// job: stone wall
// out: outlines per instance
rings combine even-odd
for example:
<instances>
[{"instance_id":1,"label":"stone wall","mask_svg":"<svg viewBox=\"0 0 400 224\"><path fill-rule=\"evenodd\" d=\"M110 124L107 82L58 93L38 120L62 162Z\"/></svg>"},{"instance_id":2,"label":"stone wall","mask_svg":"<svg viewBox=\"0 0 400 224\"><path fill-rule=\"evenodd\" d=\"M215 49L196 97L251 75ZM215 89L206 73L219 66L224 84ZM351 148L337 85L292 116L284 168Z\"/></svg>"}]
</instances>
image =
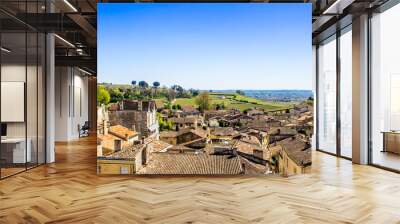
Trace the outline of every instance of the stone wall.
<instances>
[{"instance_id":1,"label":"stone wall","mask_svg":"<svg viewBox=\"0 0 400 224\"><path fill-rule=\"evenodd\" d=\"M148 132L147 119L147 112L139 111L128 111L124 110L126 111L110 111L109 114L109 121L111 126L117 125L121 125L132 130L134 130L139 133L140 137L145 136L147 136Z\"/></svg>"}]
</instances>

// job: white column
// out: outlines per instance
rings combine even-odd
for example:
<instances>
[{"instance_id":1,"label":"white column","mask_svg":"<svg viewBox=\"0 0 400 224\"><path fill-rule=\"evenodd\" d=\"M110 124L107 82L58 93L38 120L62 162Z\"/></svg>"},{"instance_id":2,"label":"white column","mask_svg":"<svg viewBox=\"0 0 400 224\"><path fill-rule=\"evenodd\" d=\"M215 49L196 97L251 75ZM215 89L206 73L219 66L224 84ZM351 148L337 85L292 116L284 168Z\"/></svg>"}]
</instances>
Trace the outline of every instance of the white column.
<instances>
[{"instance_id":1,"label":"white column","mask_svg":"<svg viewBox=\"0 0 400 224\"><path fill-rule=\"evenodd\" d=\"M352 64L353 62L352 71L352 93L353 97L352 102L352 159L354 163L361 164L368 164L368 15L365 14L353 19L352 30Z\"/></svg>"},{"instance_id":2,"label":"white column","mask_svg":"<svg viewBox=\"0 0 400 224\"><path fill-rule=\"evenodd\" d=\"M313 131L313 135L311 141L313 150L316 150L316 125L318 125L316 121L317 111L316 104L317 96L316 98L317 84L316 80L317 78L317 69L316 71L317 65L317 60L316 62L317 56L317 49L315 45L312 45L312 69L313 67L312 74L313 78L312 81L313 99L314 99L313 122L314 126Z\"/></svg>"},{"instance_id":3,"label":"white column","mask_svg":"<svg viewBox=\"0 0 400 224\"><path fill-rule=\"evenodd\" d=\"M46 70L46 126L46 163L51 163L55 161L55 147L54 143L55 125L55 43L53 34L47 34L46 39L46 61L47 65Z\"/></svg>"}]
</instances>

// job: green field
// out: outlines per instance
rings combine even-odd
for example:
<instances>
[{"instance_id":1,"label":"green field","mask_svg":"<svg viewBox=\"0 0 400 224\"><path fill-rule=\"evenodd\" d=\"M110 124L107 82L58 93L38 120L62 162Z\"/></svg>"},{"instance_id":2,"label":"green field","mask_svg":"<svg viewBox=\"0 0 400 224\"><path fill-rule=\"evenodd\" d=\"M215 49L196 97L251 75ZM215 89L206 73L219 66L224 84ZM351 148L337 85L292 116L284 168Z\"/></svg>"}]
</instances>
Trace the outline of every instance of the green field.
<instances>
[{"instance_id":1,"label":"green field","mask_svg":"<svg viewBox=\"0 0 400 224\"><path fill-rule=\"evenodd\" d=\"M227 109L238 109L242 111L247 109L256 107L261 108L267 111L284 109L292 107L292 104L284 103L270 102L257 99L233 93L223 93L214 92L210 93L211 99L211 104L217 104L224 103ZM196 107L195 98L179 98L174 101L174 104L178 104L182 106L186 105L190 105Z\"/></svg>"},{"instance_id":2,"label":"green field","mask_svg":"<svg viewBox=\"0 0 400 224\"><path fill-rule=\"evenodd\" d=\"M224 104L226 109L238 109L242 111L252 108L261 108L267 111L280 110L293 107L293 104L289 103L272 102L261 100L254 98L241 95L237 93L213 92L209 92L211 100L211 105ZM190 98L178 98L173 101L172 104L184 106L189 105L194 107L198 107L195 102L195 97ZM107 87L111 87L115 88L126 89L132 88L132 85L99 84ZM162 108L167 101L165 97L161 98L157 98L155 100L158 108Z\"/></svg>"}]
</instances>

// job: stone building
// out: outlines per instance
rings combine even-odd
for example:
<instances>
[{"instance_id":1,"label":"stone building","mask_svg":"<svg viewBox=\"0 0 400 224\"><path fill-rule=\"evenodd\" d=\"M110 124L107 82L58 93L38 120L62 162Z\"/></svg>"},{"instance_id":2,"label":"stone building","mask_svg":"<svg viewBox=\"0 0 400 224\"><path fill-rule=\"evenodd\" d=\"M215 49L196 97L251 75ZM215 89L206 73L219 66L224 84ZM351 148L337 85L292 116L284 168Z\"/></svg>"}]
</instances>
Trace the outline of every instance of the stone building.
<instances>
[{"instance_id":1,"label":"stone building","mask_svg":"<svg viewBox=\"0 0 400 224\"><path fill-rule=\"evenodd\" d=\"M139 133L140 137L158 136L158 122L156 114L156 106L155 101L152 100L150 101L125 100L119 103L119 107L112 108L113 110L109 109L108 115L110 124L111 126L116 125L121 125L128 128L133 130Z\"/></svg>"},{"instance_id":2,"label":"stone building","mask_svg":"<svg viewBox=\"0 0 400 224\"><path fill-rule=\"evenodd\" d=\"M177 145L193 141L199 139L206 139L208 135L208 134L207 130L203 130L202 128L188 128L178 131L167 131L161 132L160 136L160 140L161 140L173 145Z\"/></svg>"},{"instance_id":3,"label":"stone building","mask_svg":"<svg viewBox=\"0 0 400 224\"><path fill-rule=\"evenodd\" d=\"M97 161L97 170L98 174L136 174L148 164L151 157L152 153L165 152L168 148L172 147L171 145L162 141L157 140L150 138L143 139L140 143L126 147L125 147L120 150L106 156L98 156Z\"/></svg>"},{"instance_id":4,"label":"stone building","mask_svg":"<svg viewBox=\"0 0 400 224\"><path fill-rule=\"evenodd\" d=\"M199 117L189 116L191 117L175 117L168 119L168 120L172 121L174 130L178 130L183 128L187 128L191 127L196 128L197 126L201 126L203 122L202 121Z\"/></svg>"},{"instance_id":5,"label":"stone building","mask_svg":"<svg viewBox=\"0 0 400 224\"><path fill-rule=\"evenodd\" d=\"M312 161L311 160L311 145L307 142L295 136L288 138L283 140L277 143L281 148L279 153L278 160L279 171L282 175L287 176L295 174L301 174L306 173L308 169L310 169Z\"/></svg>"}]
</instances>

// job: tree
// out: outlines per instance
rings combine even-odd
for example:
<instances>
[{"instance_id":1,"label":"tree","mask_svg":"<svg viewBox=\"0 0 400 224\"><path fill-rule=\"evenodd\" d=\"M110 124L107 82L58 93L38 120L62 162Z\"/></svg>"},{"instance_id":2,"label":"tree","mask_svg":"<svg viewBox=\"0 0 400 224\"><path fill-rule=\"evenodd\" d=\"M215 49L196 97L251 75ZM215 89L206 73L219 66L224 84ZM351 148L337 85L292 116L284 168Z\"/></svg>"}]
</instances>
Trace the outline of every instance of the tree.
<instances>
[{"instance_id":1,"label":"tree","mask_svg":"<svg viewBox=\"0 0 400 224\"><path fill-rule=\"evenodd\" d=\"M159 130L162 131L172 130L173 128L173 124L171 120L167 120L163 119L160 113L157 113L157 117L159 125Z\"/></svg>"},{"instance_id":2,"label":"tree","mask_svg":"<svg viewBox=\"0 0 400 224\"><path fill-rule=\"evenodd\" d=\"M191 89L189 89L189 91L192 95L193 96L195 97L196 96L199 94L199 90Z\"/></svg>"},{"instance_id":3,"label":"tree","mask_svg":"<svg viewBox=\"0 0 400 224\"><path fill-rule=\"evenodd\" d=\"M131 85L134 86L135 86L137 82L134 80L132 82L131 80Z\"/></svg>"},{"instance_id":4,"label":"tree","mask_svg":"<svg viewBox=\"0 0 400 224\"><path fill-rule=\"evenodd\" d=\"M99 105L103 105L101 104L107 105L110 101L110 95L109 93L104 86L99 85L97 88L97 101Z\"/></svg>"},{"instance_id":5,"label":"tree","mask_svg":"<svg viewBox=\"0 0 400 224\"><path fill-rule=\"evenodd\" d=\"M210 94L207 92L202 92L196 97L195 102L198 106L200 111L202 111L209 110L209 109L211 105L211 101Z\"/></svg>"},{"instance_id":6,"label":"tree","mask_svg":"<svg viewBox=\"0 0 400 224\"><path fill-rule=\"evenodd\" d=\"M167 109L172 109L172 105L171 101L167 101L164 105L164 108Z\"/></svg>"},{"instance_id":7,"label":"tree","mask_svg":"<svg viewBox=\"0 0 400 224\"><path fill-rule=\"evenodd\" d=\"M244 91L240 90L236 90L236 93L240 95L244 95L243 96L245 95Z\"/></svg>"},{"instance_id":8,"label":"tree","mask_svg":"<svg viewBox=\"0 0 400 224\"><path fill-rule=\"evenodd\" d=\"M109 90L110 96L110 102L119 102L123 100L124 99L124 95L119 88L112 88Z\"/></svg>"},{"instance_id":9,"label":"tree","mask_svg":"<svg viewBox=\"0 0 400 224\"><path fill-rule=\"evenodd\" d=\"M134 99L135 97L135 92L130 89L126 89L123 93L124 100L125 99Z\"/></svg>"},{"instance_id":10,"label":"tree","mask_svg":"<svg viewBox=\"0 0 400 224\"><path fill-rule=\"evenodd\" d=\"M149 84L145 81L141 81L137 84L142 88L145 88L149 87Z\"/></svg>"},{"instance_id":11,"label":"tree","mask_svg":"<svg viewBox=\"0 0 400 224\"><path fill-rule=\"evenodd\" d=\"M178 85L174 85L170 88L173 90L178 93L176 94L180 97L181 97L184 91L183 87L182 87Z\"/></svg>"},{"instance_id":12,"label":"tree","mask_svg":"<svg viewBox=\"0 0 400 224\"><path fill-rule=\"evenodd\" d=\"M218 110L224 110L226 107L224 102L219 103L215 104L215 109Z\"/></svg>"},{"instance_id":13,"label":"tree","mask_svg":"<svg viewBox=\"0 0 400 224\"><path fill-rule=\"evenodd\" d=\"M154 87L156 98L157 96L157 90L160 85L160 82L156 81L154 82L153 83L153 89ZM153 97L153 92L152 94L152 99Z\"/></svg>"},{"instance_id":14,"label":"tree","mask_svg":"<svg viewBox=\"0 0 400 224\"><path fill-rule=\"evenodd\" d=\"M180 104L174 104L173 106L172 104L172 109L177 110L181 110L182 108Z\"/></svg>"},{"instance_id":15,"label":"tree","mask_svg":"<svg viewBox=\"0 0 400 224\"><path fill-rule=\"evenodd\" d=\"M170 89L168 89L167 92L167 100L169 101L173 101L176 97L176 92L174 90Z\"/></svg>"},{"instance_id":16,"label":"tree","mask_svg":"<svg viewBox=\"0 0 400 224\"><path fill-rule=\"evenodd\" d=\"M160 82L156 81L154 82L153 83L153 87L158 88L160 86Z\"/></svg>"}]
</instances>

